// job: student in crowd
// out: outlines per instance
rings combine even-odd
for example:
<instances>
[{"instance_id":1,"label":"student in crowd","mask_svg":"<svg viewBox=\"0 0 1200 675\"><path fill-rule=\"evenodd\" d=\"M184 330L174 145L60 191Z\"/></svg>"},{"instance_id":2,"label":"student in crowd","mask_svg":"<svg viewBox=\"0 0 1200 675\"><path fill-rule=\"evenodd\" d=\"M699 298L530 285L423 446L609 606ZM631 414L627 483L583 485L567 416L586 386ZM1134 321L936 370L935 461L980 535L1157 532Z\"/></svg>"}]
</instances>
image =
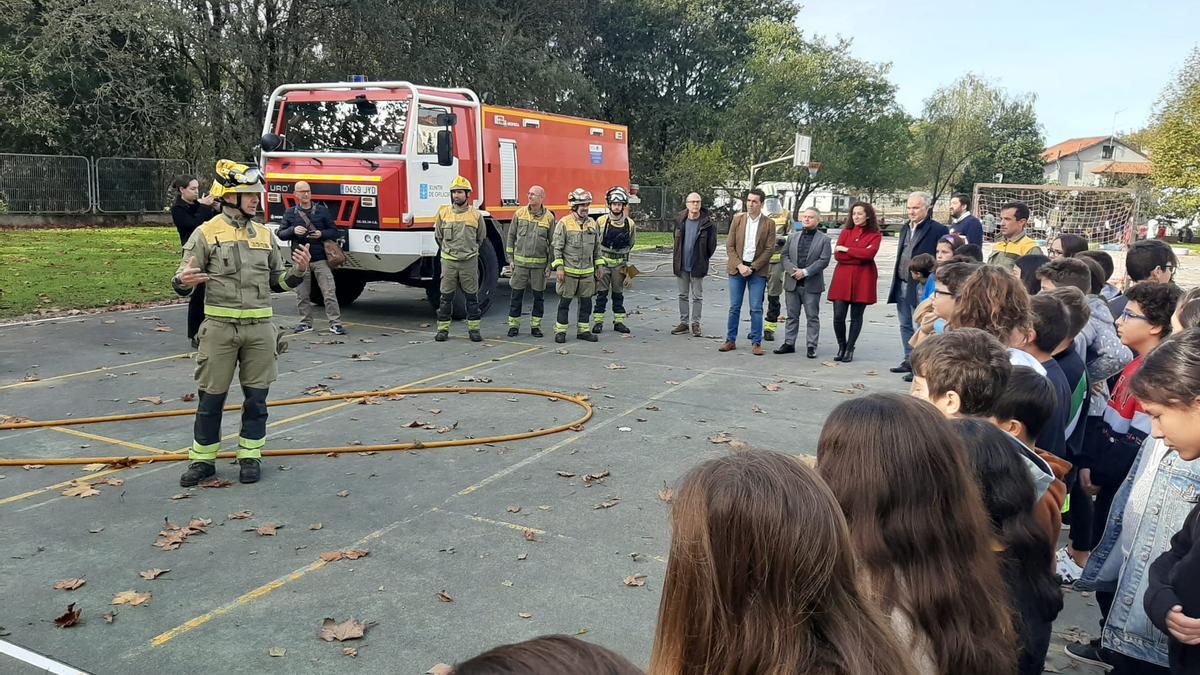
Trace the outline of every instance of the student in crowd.
<instances>
[{"instance_id":1,"label":"student in crowd","mask_svg":"<svg viewBox=\"0 0 1200 675\"><path fill-rule=\"evenodd\" d=\"M1148 281L1154 283L1172 283L1178 266L1177 256L1168 244L1158 239L1135 241L1129 248L1126 254L1125 265L1127 281L1125 289L1126 293L1134 285ZM1125 296L1120 296L1110 302L1110 311L1114 317L1119 316L1125 307Z\"/></svg>"},{"instance_id":2,"label":"student in crowd","mask_svg":"<svg viewBox=\"0 0 1200 675\"><path fill-rule=\"evenodd\" d=\"M1089 243L1086 237L1076 234L1062 234L1049 241L1047 248L1047 254L1050 259L1056 259L1062 257L1073 257L1089 248Z\"/></svg>"},{"instance_id":3,"label":"student in crowd","mask_svg":"<svg viewBox=\"0 0 1200 675\"><path fill-rule=\"evenodd\" d=\"M606 648L566 635L547 635L517 643L498 646L456 665L450 675L559 675L567 673L574 675L643 675L643 671L622 656Z\"/></svg>"},{"instance_id":4,"label":"student in crowd","mask_svg":"<svg viewBox=\"0 0 1200 675\"><path fill-rule=\"evenodd\" d=\"M1172 461L1190 465L1200 458L1200 331L1190 330L1173 337L1147 356L1143 365L1131 383L1132 389L1152 419L1153 435L1177 455ZM1150 620L1170 638L1168 652L1170 671L1174 675L1200 673L1200 567L1200 506L1193 504L1180 530L1173 537L1169 548L1150 565L1143 606Z\"/></svg>"},{"instance_id":5,"label":"student in crowd","mask_svg":"<svg viewBox=\"0 0 1200 675\"><path fill-rule=\"evenodd\" d=\"M1100 296L1104 288L1106 278L1103 268L1097 260L1089 257L1076 257L1075 259L1083 262L1088 266L1091 278L1091 285L1087 295Z\"/></svg>"},{"instance_id":6,"label":"student in crowd","mask_svg":"<svg viewBox=\"0 0 1200 675\"><path fill-rule=\"evenodd\" d=\"M1110 282L1115 270L1114 262L1110 254L1102 250L1086 250L1075 254L1073 257L1081 259L1089 259L1094 260L1100 265L1103 272L1105 282L1100 293L1105 302L1110 302L1120 295L1121 291L1117 287Z\"/></svg>"},{"instance_id":7,"label":"student in crowd","mask_svg":"<svg viewBox=\"0 0 1200 675\"><path fill-rule=\"evenodd\" d=\"M1142 445L1131 469L1114 497L1101 540L1095 548L1075 589L1094 592L1101 612L1102 637L1085 644L1066 645L1070 657L1109 668L1117 675L1168 673L1168 633L1161 632L1153 623L1167 620L1156 607L1163 600L1149 591L1154 575L1147 569L1170 545L1169 537L1183 527L1189 512L1194 509L1200 487L1200 461L1171 452L1172 445L1191 447L1190 437L1177 434L1163 438L1168 428L1179 431L1178 423L1187 424L1186 431L1194 437L1197 428L1194 419L1179 420L1184 397L1194 406L1197 336L1190 330L1162 343L1160 347L1137 360L1138 368L1129 380L1123 378L1116 389L1141 405L1153 433ZM1138 284L1127 309L1145 309L1146 293L1156 293L1151 287L1169 288L1162 284ZM1149 613L1146 608L1148 594L1156 605ZM1185 617L1197 612L1188 605ZM1161 401L1171 401L1169 409Z\"/></svg>"},{"instance_id":8,"label":"student in crowd","mask_svg":"<svg viewBox=\"0 0 1200 675\"><path fill-rule=\"evenodd\" d=\"M1036 295L1041 289L1041 282L1036 273L1038 269L1049 262L1050 258L1040 254L1030 254L1018 258L1011 269L1012 274L1021 281L1029 295Z\"/></svg>"},{"instance_id":9,"label":"student in crowd","mask_svg":"<svg viewBox=\"0 0 1200 675\"><path fill-rule=\"evenodd\" d=\"M1070 460L1067 450L1067 427L1069 420L1073 391L1066 375L1053 356L1066 337L1069 328L1066 308L1060 300L1049 295L1037 295L1030 298L1033 332L1021 349L1038 360L1046 372L1046 377L1054 387L1057 401L1054 413L1036 439L1035 444L1039 449L1048 451L1063 459Z\"/></svg>"},{"instance_id":10,"label":"student in crowd","mask_svg":"<svg viewBox=\"0 0 1200 675\"><path fill-rule=\"evenodd\" d=\"M988 422L977 419L958 419L951 423L966 446L991 524L1001 563L1001 571L1010 600L1021 649L1016 672L1022 675L1042 675L1051 636L1053 622L1063 607L1063 594L1052 573L1054 546L1047 531L1039 524L1034 514L1035 486L1019 458L1014 454L1006 434ZM1037 377L1031 370L1020 368Z\"/></svg>"},{"instance_id":11,"label":"student in crowd","mask_svg":"<svg viewBox=\"0 0 1200 675\"><path fill-rule=\"evenodd\" d=\"M913 257L909 266L909 270L912 280L921 289L919 297L919 301L923 301L932 295L932 290L933 286L931 283L936 262L935 258L928 254L920 254Z\"/></svg>"},{"instance_id":12,"label":"student in crowd","mask_svg":"<svg viewBox=\"0 0 1200 675\"><path fill-rule=\"evenodd\" d=\"M897 640L886 617L863 587L859 564L841 507L816 472L794 457L775 452L749 451L709 460L689 472L671 502L672 540L649 671L653 675L687 675L703 673L870 675L915 673L906 650Z\"/></svg>"},{"instance_id":13,"label":"student in crowd","mask_svg":"<svg viewBox=\"0 0 1200 675\"><path fill-rule=\"evenodd\" d=\"M956 255L956 250L965 245L966 241L960 236L952 233L942 236L938 241L936 251L934 256L935 262L933 270L928 279L923 294L923 299L927 299L933 294L935 282L936 270L939 266L948 262Z\"/></svg>"},{"instance_id":14,"label":"student in crowd","mask_svg":"<svg viewBox=\"0 0 1200 675\"><path fill-rule=\"evenodd\" d=\"M1020 349L1027 341L1032 328L1032 320L1028 294L1023 285L1005 268L989 264L978 269L961 285L949 325L950 329L969 327L981 329L991 334L1008 347L1012 365L1026 365L1045 375L1045 369L1037 360Z\"/></svg>"},{"instance_id":15,"label":"student in crowd","mask_svg":"<svg viewBox=\"0 0 1200 675\"><path fill-rule=\"evenodd\" d=\"M962 257L969 258L975 262L982 263L983 261L983 253L980 246L973 244L964 244L955 251L955 255L958 257Z\"/></svg>"},{"instance_id":16,"label":"student in crowd","mask_svg":"<svg viewBox=\"0 0 1200 675\"><path fill-rule=\"evenodd\" d=\"M965 261L966 259L956 256L949 261L939 264L934 286L934 293L919 305L914 313L914 321L918 326L910 343L914 348L932 335L944 332L947 322L953 311L957 294L962 283L979 265ZM904 375L904 381L912 382L912 373Z\"/></svg>"},{"instance_id":17,"label":"student in crowd","mask_svg":"<svg viewBox=\"0 0 1200 675\"><path fill-rule=\"evenodd\" d=\"M948 420L927 402L895 394L872 394L840 404L829 416L819 437L817 466L844 511L860 562L861 575L869 581L871 592L890 616L895 631L922 674L955 673L1010 675L1016 671L1017 639L995 552L987 514L968 464L966 451ZM859 648L870 642L859 638Z\"/></svg>"}]
</instances>

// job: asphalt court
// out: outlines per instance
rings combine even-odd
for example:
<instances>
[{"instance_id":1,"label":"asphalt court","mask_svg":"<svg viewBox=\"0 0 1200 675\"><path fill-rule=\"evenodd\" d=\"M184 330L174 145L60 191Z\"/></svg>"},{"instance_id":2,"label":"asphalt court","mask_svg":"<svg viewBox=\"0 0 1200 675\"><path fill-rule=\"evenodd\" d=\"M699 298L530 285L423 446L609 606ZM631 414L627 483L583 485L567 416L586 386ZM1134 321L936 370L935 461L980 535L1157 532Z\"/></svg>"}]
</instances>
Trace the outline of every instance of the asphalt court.
<instances>
[{"instance_id":1,"label":"asphalt court","mask_svg":"<svg viewBox=\"0 0 1200 675\"><path fill-rule=\"evenodd\" d=\"M0 638L90 672L424 672L438 662L453 663L497 644L549 633L579 634L647 665L669 544L668 508L659 495L696 463L729 451L729 445L708 440L723 433L751 446L812 455L824 416L841 401L872 391L905 391L905 384L887 371L900 354L892 307L872 306L854 364L834 364L829 305L824 305L821 357L752 355L744 338L734 353L718 354L728 302L723 278L706 280L704 339L669 335L678 319L674 278L657 274L639 277L626 295L631 338L604 331L598 343L530 338L527 315L519 338L504 338L507 286L502 284L483 323L484 343L470 343L458 321L447 344L433 342L432 317L420 291L376 283L344 315L349 336L316 332L293 338L270 399L299 398L320 385L335 393L409 386L489 386L543 389L588 396L595 415L581 430L510 443L385 453L267 459L259 485L184 489L177 483L180 462L86 472L80 467L0 468ZM0 326L0 415L54 419L191 407L181 398L193 390L182 306L170 306ZM333 400L271 409L267 448L320 447L491 436L553 426L580 416L577 405L507 394L432 394L368 404ZM190 445L191 416L118 423L0 432L0 457L77 457L175 452ZM324 617L373 621L362 640L326 643L317 637ZM213 522L173 551L152 546L165 520L182 526L197 517ZM274 303L279 324L295 324L293 296L279 295ZM114 594L132 590L153 596L143 606L109 605ZM80 625L58 629L53 622L73 602L83 611ZM91 482L101 494L84 498L62 495L72 480ZM321 553L356 549L370 551L365 557L326 562ZM17 661L0 656L0 672L37 672ZM640 253L634 263L651 270L668 258ZM87 582L72 592L51 588L59 580L81 578ZM226 412L223 433L236 438L237 412ZM236 465L221 461L218 476L236 481ZM150 569L170 569L151 581L138 575ZM645 575L643 587L623 583L632 575ZM548 326L558 299L549 294ZM1070 623L1085 625L1092 608ZM257 529L277 525L272 537Z\"/></svg>"}]
</instances>

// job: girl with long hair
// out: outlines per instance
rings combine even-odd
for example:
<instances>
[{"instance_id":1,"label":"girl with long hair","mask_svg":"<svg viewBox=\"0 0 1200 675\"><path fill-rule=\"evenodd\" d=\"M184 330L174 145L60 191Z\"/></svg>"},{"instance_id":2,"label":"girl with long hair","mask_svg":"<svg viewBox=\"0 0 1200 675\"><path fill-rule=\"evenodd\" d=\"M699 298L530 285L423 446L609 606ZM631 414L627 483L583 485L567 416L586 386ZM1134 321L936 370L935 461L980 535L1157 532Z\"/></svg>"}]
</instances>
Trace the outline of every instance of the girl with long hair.
<instances>
[{"instance_id":1,"label":"girl with long hair","mask_svg":"<svg viewBox=\"0 0 1200 675\"><path fill-rule=\"evenodd\" d=\"M449 675L562 675L568 673L572 675L644 675L642 671L622 656L606 648L566 635L547 635L522 642L498 646L455 666Z\"/></svg>"},{"instance_id":2,"label":"girl with long hair","mask_svg":"<svg viewBox=\"0 0 1200 675\"><path fill-rule=\"evenodd\" d=\"M833 326L839 349L835 361L849 362L853 360L854 348L862 328L865 307L877 301L878 271L875 261L882 239L877 216L871 204L864 202L857 202L852 205L848 216L834 248L834 257L837 262L830 285L828 299L834 303ZM848 335L846 329L846 314L850 314L850 326Z\"/></svg>"},{"instance_id":3,"label":"girl with long hair","mask_svg":"<svg viewBox=\"0 0 1200 675\"><path fill-rule=\"evenodd\" d=\"M949 323L949 329L968 327L981 329L993 335L1009 349L1010 359L1013 365L1029 366L1042 375L1046 374L1045 368L1036 359L1020 349L1028 340L1033 328L1029 294L1021 280L1002 267L994 265L984 265L972 273L961 286Z\"/></svg>"},{"instance_id":4,"label":"girl with long hair","mask_svg":"<svg viewBox=\"0 0 1200 675\"><path fill-rule=\"evenodd\" d=\"M863 595L848 527L836 499L814 471L793 456L754 450L707 461L688 473L671 504L672 541L649 671L652 675L825 675L907 675L916 673L877 606Z\"/></svg>"},{"instance_id":5,"label":"girl with long hair","mask_svg":"<svg viewBox=\"0 0 1200 675\"><path fill-rule=\"evenodd\" d=\"M841 504L861 563L860 571L872 594L889 615L896 633L923 674L1013 675L1017 668L1017 647L987 514L958 435L939 411L927 402L897 394L872 394L840 404L827 419L818 442L817 469Z\"/></svg>"},{"instance_id":6,"label":"girl with long hair","mask_svg":"<svg viewBox=\"0 0 1200 675\"><path fill-rule=\"evenodd\" d=\"M1037 500L1036 489L1028 470L1013 449L1010 437L991 423L975 418L964 418L950 421L966 446L991 524L995 545L999 551L1002 573L1008 593L1021 648L1017 672L1021 675L1042 675L1053 623L1063 606L1062 590L1054 577L1054 543L1049 540L1046 530L1037 520L1034 509Z\"/></svg>"}]
</instances>

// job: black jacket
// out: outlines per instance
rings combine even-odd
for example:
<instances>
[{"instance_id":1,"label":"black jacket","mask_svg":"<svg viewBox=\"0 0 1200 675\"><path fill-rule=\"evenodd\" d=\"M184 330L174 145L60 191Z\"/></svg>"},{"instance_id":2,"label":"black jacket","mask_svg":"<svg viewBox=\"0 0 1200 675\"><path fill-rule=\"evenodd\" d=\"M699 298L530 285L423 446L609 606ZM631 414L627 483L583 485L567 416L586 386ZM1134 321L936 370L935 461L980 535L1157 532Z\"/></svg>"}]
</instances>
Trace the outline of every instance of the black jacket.
<instances>
[{"instance_id":1,"label":"black jacket","mask_svg":"<svg viewBox=\"0 0 1200 675\"><path fill-rule=\"evenodd\" d=\"M213 209L198 202L189 203L181 199L177 199L171 210L172 219L180 237L181 245L185 244L197 227L213 217L216 213Z\"/></svg>"},{"instance_id":2,"label":"black jacket","mask_svg":"<svg viewBox=\"0 0 1200 675\"><path fill-rule=\"evenodd\" d=\"M702 208L700 212L697 239L693 251L693 255L691 277L696 278L701 278L708 275L710 260L717 247L717 236L715 223L711 219L709 211ZM684 240L686 233L687 210L682 210L675 218L673 253L673 270L676 277L684 274L682 259Z\"/></svg>"},{"instance_id":3,"label":"black jacket","mask_svg":"<svg viewBox=\"0 0 1200 675\"><path fill-rule=\"evenodd\" d=\"M295 235L294 228L298 226L311 229L298 212L300 208L298 204L290 208L284 213L283 224L277 232L279 239L289 241L293 250L299 245L305 243L310 244L309 251L312 262L326 260L324 241L337 241L339 232L331 217L327 208L322 204L314 202L312 207L306 213L313 226L320 232L320 238L314 239L309 238L307 234L302 237Z\"/></svg>"},{"instance_id":4,"label":"black jacket","mask_svg":"<svg viewBox=\"0 0 1200 675\"><path fill-rule=\"evenodd\" d=\"M914 307L918 304L917 293L917 283L912 280L908 269L900 270L900 264L910 233L910 225L906 223L901 229L892 283L887 302L893 304L898 303L901 295L905 294L909 305ZM931 213L919 224L915 234L917 238L912 253L912 257L925 253L935 257L937 243L940 238L949 232L946 226L934 220Z\"/></svg>"},{"instance_id":5,"label":"black jacket","mask_svg":"<svg viewBox=\"0 0 1200 675\"><path fill-rule=\"evenodd\" d=\"M1196 506L1188 515L1180 531L1172 537L1170 548L1157 558L1149 568L1148 586L1143 601L1144 610L1152 622L1168 636L1170 670L1173 675L1200 673L1200 646L1185 645L1171 636L1167 628L1166 617L1173 606L1180 605L1185 615L1194 618L1200 616L1200 531L1200 506Z\"/></svg>"}]
</instances>

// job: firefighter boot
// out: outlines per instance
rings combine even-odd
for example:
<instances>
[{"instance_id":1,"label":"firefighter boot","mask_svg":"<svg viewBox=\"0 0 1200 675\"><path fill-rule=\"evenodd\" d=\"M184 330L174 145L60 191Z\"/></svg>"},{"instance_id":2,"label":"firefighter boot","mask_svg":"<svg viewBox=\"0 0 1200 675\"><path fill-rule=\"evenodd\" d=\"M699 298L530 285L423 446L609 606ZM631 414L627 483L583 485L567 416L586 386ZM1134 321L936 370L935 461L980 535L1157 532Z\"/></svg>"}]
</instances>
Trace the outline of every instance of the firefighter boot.
<instances>
[{"instance_id":1,"label":"firefighter boot","mask_svg":"<svg viewBox=\"0 0 1200 675\"><path fill-rule=\"evenodd\" d=\"M261 461L257 459L241 459L237 461L240 466L239 475L239 482L245 484L250 484L258 482L261 476Z\"/></svg>"},{"instance_id":2,"label":"firefighter boot","mask_svg":"<svg viewBox=\"0 0 1200 675\"><path fill-rule=\"evenodd\" d=\"M566 332L560 332L556 331L554 341L557 343L562 344L566 342Z\"/></svg>"},{"instance_id":3,"label":"firefighter boot","mask_svg":"<svg viewBox=\"0 0 1200 675\"><path fill-rule=\"evenodd\" d=\"M477 329L470 329L468 332L469 339L473 342L482 342L481 332Z\"/></svg>"},{"instance_id":4,"label":"firefighter boot","mask_svg":"<svg viewBox=\"0 0 1200 675\"><path fill-rule=\"evenodd\" d=\"M191 463L180 479L180 486L191 487L202 481L215 476L215 462L220 446L220 427L223 409L227 393L211 394L202 390L198 392L197 409L194 422L193 445L189 452Z\"/></svg>"},{"instance_id":5,"label":"firefighter boot","mask_svg":"<svg viewBox=\"0 0 1200 675\"><path fill-rule=\"evenodd\" d=\"M530 331L530 335L533 337L540 338L544 336L540 326L541 318L540 316L535 316L532 320L532 325Z\"/></svg>"},{"instance_id":6,"label":"firefighter boot","mask_svg":"<svg viewBox=\"0 0 1200 675\"><path fill-rule=\"evenodd\" d=\"M215 464L204 461L197 461L191 463L180 478L180 485L184 487L192 487L205 480L216 476Z\"/></svg>"},{"instance_id":7,"label":"firefighter boot","mask_svg":"<svg viewBox=\"0 0 1200 675\"><path fill-rule=\"evenodd\" d=\"M239 481L246 484L258 482L261 475L260 463L262 449L265 445L266 423L268 414L267 403L268 389L242 386L244 398L237 459L240 466Z\"/></svg>"}]
</instances>

